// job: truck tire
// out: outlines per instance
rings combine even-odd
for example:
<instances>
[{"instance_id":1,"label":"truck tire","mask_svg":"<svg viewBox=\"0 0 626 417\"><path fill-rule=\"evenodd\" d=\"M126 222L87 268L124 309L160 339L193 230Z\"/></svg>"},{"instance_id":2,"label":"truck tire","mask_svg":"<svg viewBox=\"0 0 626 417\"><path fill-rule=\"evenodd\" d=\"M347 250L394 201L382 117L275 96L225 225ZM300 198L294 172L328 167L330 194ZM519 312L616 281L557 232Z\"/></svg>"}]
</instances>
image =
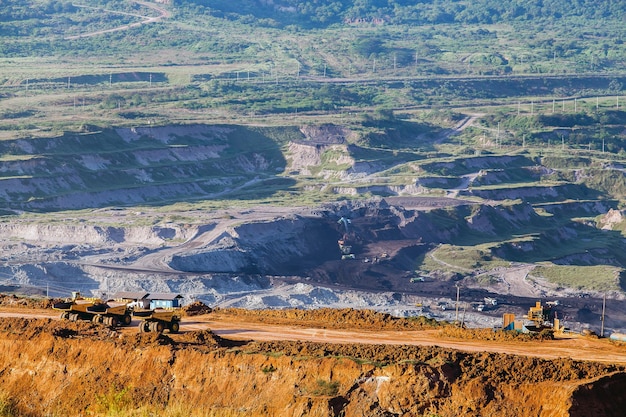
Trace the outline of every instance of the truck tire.
<instances>
[{"instance_id":1,"label":"truck tire","mask_svg":"<svg viewBox=\"0 0 626 417\"><path fill-rule=\"evenodd\" d=\"M163 322L159 321L158 320L155 324L155 331L158 333L162 333L165 329L165 325Z\"/></svg>"},{"instance_id":2,"label":"truck tire","mask_svg":"<svg viewBox=\"0 0 626 417\"><path fill-rule=\"evenodd\" d=\"M173 333L178 333L180 326L178 322L176 321L174 321L170 323L169 328L170 332Z\"/></svg>"},{"instance_id":3,"label":"truck tire","mask_svg":"<svg viewBox=\"0 0 626 417\"><path fill-rule=\"evenodd\" d=\"M139 332L143 333L144 332L150 332L150 323L143 321L142 321L139 326Z\"/></svg>"},{"instance_id":4,"label":"truck tire","mask_svg":"<svg viewBox=\"0 0 626 417\"><path fill-rule=\"evenodd\" d=\"M120 321L121 325L126 326L130 325L132 321L132 319L131 315L127 314L124 314L121 319Z\"/></svg>"},{"instance_id":5,"label":"truck tire","mask_svg":"<svg viewBox=\"0 0 626 417\"><path fill-rule=\"evenodd\" d=\"M60 318L62 320L69 320L69 312L65 311L61 313Z\"/></svg>"}]
</instances>

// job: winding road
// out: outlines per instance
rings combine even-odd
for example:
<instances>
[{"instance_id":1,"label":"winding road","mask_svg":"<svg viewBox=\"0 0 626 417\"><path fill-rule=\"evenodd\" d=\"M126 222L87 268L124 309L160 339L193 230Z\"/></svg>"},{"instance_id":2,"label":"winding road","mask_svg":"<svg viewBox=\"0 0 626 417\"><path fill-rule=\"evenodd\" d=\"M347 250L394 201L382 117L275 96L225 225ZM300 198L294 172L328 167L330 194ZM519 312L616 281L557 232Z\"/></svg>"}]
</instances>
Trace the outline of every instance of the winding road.
<instances>
[{"instance_id":1,"label":"winding road","mask_svg":"<svg viewBox=\"0 0 626 417\"><path fill-rule=\"evenodd\" d=\"M107 13L133 16L142 19L141 21L108 29L70 36L63 38L66 40L73 40L83 38L91 37L114 32L121 31L151 23L157 22L163 19L171 17L171 13L167 10L152 3L136 0L134 2L160 13L158 16L146 16L123 12L116 11L79 4L73 4L74 7L91 9Z\"/></svg>"}]
</instances>

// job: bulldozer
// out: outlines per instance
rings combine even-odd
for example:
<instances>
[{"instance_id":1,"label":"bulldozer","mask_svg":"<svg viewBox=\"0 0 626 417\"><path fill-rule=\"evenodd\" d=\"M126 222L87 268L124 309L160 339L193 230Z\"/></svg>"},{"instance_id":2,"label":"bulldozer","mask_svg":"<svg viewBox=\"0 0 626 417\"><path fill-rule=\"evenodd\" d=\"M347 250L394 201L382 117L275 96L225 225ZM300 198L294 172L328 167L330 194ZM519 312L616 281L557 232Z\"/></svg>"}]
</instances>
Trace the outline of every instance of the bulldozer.
<instances>
[{"instance_id":1,"label":"bulldozer","mask_svg":"<svg viewBox=\"0 0 626 417\"><path fill-rule=\"evenodd\" d=\"M135 309L133 312L133 316L141 320L139 327L139 332L152 332L161 333L166 329L170 331L170 333L176 333L179 331L180 327L181 316L177 310L173 309L155 308L157 309Z\"/></svg>"},{"instance_id":2,"label":"bulldozer","mask_svg":"<svg viewBox=\"0 0 626 417\"><path fill-rule=\"evenodd\" d=\"M131 314L127 304L119 302L109 301L106 302L98 298L83 297L79 292L73 291L71 298L53 305L53 309L61 311L60 319L73 321L86 320L98 323L102 323L113 327L130 325L132 320Z\"/></svg>"}]
</instances>

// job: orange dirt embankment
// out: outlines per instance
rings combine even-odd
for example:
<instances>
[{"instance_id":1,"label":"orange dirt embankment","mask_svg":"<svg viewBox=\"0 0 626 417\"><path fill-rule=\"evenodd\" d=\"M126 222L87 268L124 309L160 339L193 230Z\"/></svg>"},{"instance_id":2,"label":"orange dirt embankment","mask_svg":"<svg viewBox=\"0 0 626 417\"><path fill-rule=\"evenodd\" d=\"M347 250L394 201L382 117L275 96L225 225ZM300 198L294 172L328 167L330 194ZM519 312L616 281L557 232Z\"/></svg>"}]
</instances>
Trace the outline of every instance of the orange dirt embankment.
<instances>
[{"instance_id":1,"label":"orange dirt embankment","mask_svg":"<svg viewBox=\"0 0 626 417\"><path fill-rule=\"evenodd\" d=\"M221 338L208 331L194 331L172 336L118 331L88 322L74 322L46 319L0 318L0 397L20 416L68 415L251 416L420 416L432 414L442 416L586 416L590 415L621 416L625 405L626 374L622 366L564 359L552 360L492 353L469 353L435 347L312 343L292 341L260 342L233 341ZM152 414L132 414L131 410L151 410ZM325 318L333 319L327 310Z\"/></svg>"}]
</instances>

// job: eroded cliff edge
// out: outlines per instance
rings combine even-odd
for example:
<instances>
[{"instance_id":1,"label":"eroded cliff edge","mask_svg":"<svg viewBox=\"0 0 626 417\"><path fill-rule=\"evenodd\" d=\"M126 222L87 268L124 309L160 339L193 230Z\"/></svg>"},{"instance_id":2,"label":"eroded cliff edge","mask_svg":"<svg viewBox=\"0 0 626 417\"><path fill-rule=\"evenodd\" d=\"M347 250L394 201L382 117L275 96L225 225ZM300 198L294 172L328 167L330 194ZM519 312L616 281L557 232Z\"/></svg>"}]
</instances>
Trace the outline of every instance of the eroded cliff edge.
<instances>
[{"instance_id":1,"label":"eroded cliff edge","mask_svg":"<svg viewBox=\"0 0 626 417\"><path fill-rule=\"evenodd\" d=\"M516 416L620 416L626 401L620 394L626 387L626 374L623 366L565 359L551 360L492 353L468 353L435 347L305 343L301 342L247 342L227 340L206 331L193 331L171 336L121 332L88 322L65 322L49 319L1 318L0 323L0 388L2 400L15 415L26 416L61 415L114 415L267 416Z\"/></svg>"}]
</instances>

